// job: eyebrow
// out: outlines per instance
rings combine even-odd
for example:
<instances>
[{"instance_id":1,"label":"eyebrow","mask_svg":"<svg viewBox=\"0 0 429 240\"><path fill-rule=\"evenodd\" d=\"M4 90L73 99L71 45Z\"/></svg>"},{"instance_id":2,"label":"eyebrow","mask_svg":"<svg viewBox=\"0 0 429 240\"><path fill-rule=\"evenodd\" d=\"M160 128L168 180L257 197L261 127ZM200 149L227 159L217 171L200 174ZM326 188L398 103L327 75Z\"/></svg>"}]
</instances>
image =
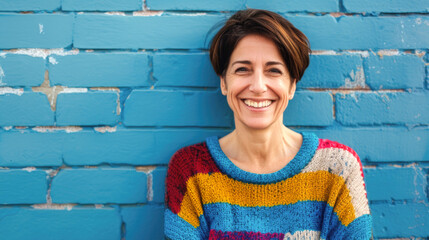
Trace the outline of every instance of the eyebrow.
<instances>
[{"instance_id":1,"label":"eyebrow","mask_svg":"<svg viewBox=\"0 0 429 240\"><path fill-rule=\"evenodd\" d=\"M250 65L251 63L250 61L246 60L240 60L242 61L237 61L233 62L231 66L233 66L235 64L240 64L238 63ZM276 65L280 65L284 66L284 64L280 62L274 61L270 61L265 64L267 66Z\"/></svg>"}]
</instances>

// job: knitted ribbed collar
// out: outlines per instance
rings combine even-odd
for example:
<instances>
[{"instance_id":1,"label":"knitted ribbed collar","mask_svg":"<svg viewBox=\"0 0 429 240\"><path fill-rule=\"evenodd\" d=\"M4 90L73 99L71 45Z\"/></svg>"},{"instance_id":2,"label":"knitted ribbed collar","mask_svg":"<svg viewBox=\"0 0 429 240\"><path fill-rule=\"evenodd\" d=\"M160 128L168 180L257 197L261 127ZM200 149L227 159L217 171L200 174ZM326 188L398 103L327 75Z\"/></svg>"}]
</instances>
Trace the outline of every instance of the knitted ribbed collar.
<instances>
[{"instance_id":1,"label":"knitted ribbed collar","mask_svg":"<svg viewBox=\"0 0 429 240\"><path fill-rule=\"evenodd\" d=\"M258 174L245 171L241 169L231 162L222 150L219 143L219 139L217 136L213 136L206 139L207 146L215 162L221 171L232 178L243 182L252 183L265 184L278 182L291 177L299 173L311 160L319 144L319 139L314 133L300 132L303 137L303 142L301 147L295 157L283 168L276 172L267 174Z\"/></svg>"}]
</instances>

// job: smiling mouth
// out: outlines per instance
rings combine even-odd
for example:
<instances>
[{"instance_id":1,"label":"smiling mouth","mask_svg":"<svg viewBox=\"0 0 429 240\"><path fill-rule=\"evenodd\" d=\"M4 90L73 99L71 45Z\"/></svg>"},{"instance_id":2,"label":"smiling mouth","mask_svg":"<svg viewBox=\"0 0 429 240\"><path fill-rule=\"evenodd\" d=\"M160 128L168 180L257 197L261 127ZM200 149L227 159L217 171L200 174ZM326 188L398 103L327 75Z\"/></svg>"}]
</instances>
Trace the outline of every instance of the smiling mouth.
<instances>
[{"instance_id":1,"label":"smiling mouth","mask_svg":"<svg viewBox=\"0 0 429 240\"><path fill-rule=\"evenodd\" d=\"M242 102L246 103L244 104L250 107L258 108L262 108L267 107L271 105L273 101L271 100L260 101L258 102L247 99L246 99Z\"/></svg>"}]
</instances>

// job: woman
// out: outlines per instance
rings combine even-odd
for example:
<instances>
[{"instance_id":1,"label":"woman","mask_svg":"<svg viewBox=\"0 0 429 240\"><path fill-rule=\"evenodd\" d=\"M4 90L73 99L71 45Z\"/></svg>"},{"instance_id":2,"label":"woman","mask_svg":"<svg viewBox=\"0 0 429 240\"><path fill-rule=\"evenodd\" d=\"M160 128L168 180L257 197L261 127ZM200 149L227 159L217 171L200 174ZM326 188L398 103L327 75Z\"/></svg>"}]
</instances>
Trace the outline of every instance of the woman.
<instances>
[{"instance_id":1,"label":"woman","mask_svg":"<svg viewBox=\"0 0 429 240\"><path fill-rule=\"evenodd\" d=\"M369 239L371 235L371 220L360 161L356 153L350 147L328 140L319 139L312 133L298 133L283 125L283 112L294 95L296 87L309 63L310 50L307 38L289 22L276 13L262 10L248 9L235 13L211 41L210 56L215 72L219 75L221 90L234 114L235 130L223 138L211 137L202 143L180 149L173 157L169 166L167 181L165 224L166 237L172 239Z\"/></svg>"}]
</instances>

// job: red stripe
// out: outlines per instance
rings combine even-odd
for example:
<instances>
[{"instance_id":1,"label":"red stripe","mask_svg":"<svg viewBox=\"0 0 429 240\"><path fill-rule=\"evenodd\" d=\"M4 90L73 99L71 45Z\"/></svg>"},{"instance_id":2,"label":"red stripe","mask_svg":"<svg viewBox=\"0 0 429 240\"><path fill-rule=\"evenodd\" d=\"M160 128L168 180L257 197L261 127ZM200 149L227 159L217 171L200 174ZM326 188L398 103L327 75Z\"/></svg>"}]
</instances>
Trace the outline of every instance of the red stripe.
<instances>
[{"instance_id":1,"label":"red stripe","mask_svg":"<svg viewBox=\"0 0 429 240\"><path fill-rule=\"evenodd\" d=\"M187 190L186 187L186 183L188 179L198 173L205 173L220 172L208 150L206 143L200 143L180 149L173 156L169 164L166 183L167 190L165 200L168 206L173 213L178 214L180 211L180 205Z\"/></svg>"},{"instance_id":2,"label":"red stripe","mask_svg":"<svg viewBox=\"0 0 429 240\"><path fill-rule=\"evenodd\" d=\"M258 232L225 232L213 230L210 230L209 240L240 240L244 239L255 240L280 240L284 239L284 234L282 233L263 233L265 234Z\"/></svg>"}]
</instances>

